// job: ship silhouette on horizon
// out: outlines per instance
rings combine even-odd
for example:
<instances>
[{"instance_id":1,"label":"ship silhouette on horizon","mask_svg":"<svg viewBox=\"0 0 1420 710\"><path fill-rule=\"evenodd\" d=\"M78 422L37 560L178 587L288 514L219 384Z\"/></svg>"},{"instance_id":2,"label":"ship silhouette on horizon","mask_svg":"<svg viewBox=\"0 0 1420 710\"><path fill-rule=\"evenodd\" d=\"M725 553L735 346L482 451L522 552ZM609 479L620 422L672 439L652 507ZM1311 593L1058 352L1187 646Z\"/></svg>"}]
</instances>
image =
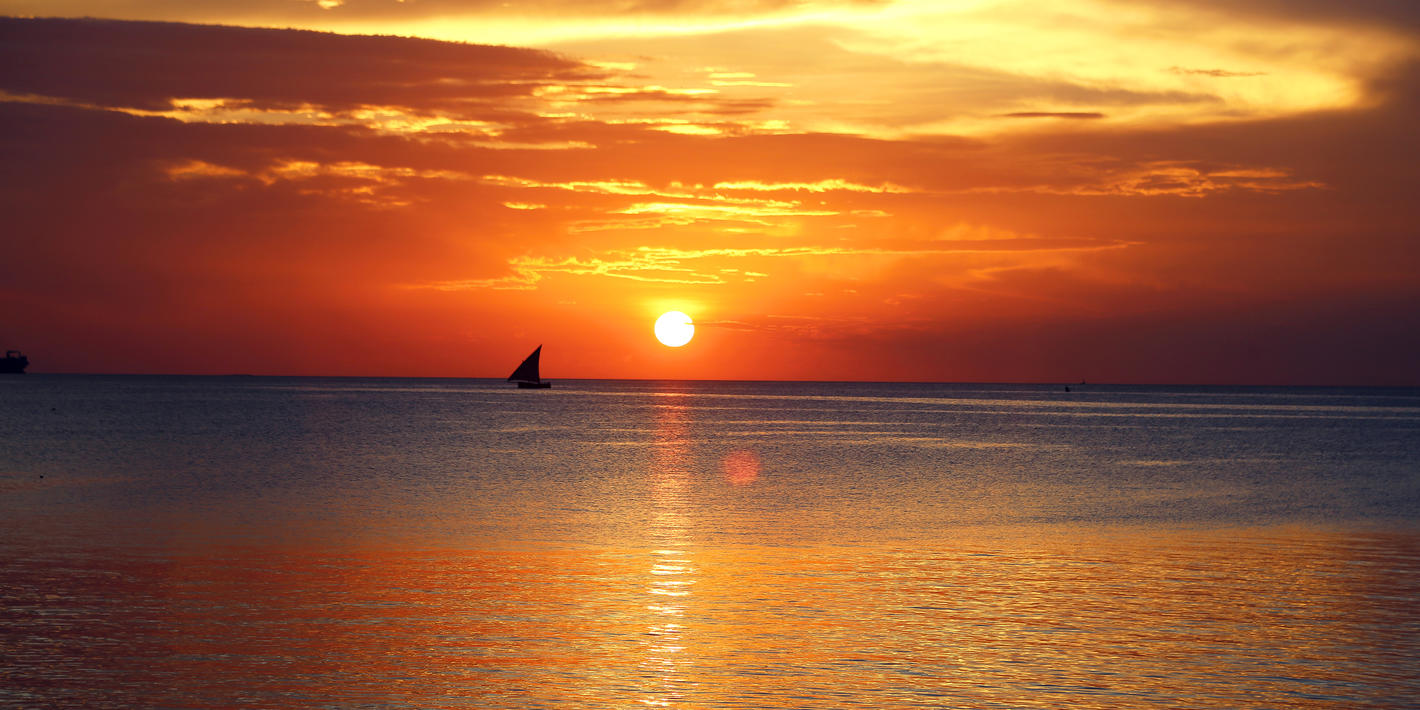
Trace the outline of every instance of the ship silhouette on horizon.
<instances>
[{"instance_id":1,"label":"ship silhouette on horizon","mask_svg":"<svg viewBox=\"0 0 1420 710\"><path fill-rule=\"evenodd\" d=\"M24 374L25 368L29 365L29 359L17 350L7 350L4 358L0 360L0 374Z\"/></svg>"},{"instance_id":2,"label":"ship silhouette on horizon","mask_svg":"<svg viewBox=\"0 0 1420 710\"><path fill-rule=\"evenodd\" d=\"M518 367L508 378L508 382L516 382L519 389L550 389L552 383L541 379L539 371L540 352L543 345L539 345Z\"/></svg>"}]
</instances>

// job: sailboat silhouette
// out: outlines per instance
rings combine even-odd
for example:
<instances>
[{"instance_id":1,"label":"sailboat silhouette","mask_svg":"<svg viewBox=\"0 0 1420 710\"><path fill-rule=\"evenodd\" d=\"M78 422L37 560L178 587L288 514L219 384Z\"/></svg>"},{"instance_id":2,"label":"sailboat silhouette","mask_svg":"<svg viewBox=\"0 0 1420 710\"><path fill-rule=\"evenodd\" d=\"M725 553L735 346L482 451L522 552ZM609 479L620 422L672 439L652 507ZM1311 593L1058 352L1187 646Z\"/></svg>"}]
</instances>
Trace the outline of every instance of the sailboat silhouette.
<instances>
[{"instance_id":1,"label":"sailboat silhouette","mask_svg":"<svg viewBox=\"0 0 1420 710\"><path fill-rule=\"evenodd\" d=\"M540 352L543 345L539 345L518 367L508 378L508 382L516 382L519 388L528 389L545 389L551 387L551 381L540 380L539 369Z\"/></svg>"}]
</instances>

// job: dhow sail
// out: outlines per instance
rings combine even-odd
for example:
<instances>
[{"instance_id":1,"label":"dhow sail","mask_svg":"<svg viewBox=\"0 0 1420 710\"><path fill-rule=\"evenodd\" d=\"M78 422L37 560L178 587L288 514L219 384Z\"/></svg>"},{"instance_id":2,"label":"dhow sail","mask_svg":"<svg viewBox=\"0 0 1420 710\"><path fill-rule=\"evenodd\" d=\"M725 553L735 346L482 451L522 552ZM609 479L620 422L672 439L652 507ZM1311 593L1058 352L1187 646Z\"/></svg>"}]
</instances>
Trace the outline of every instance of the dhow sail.
<instances>
[{"instance_id":1,"label":"dhow sail","mask_svg":"<svg viewBox=\"0 0 1420 710\"><path fill-rule=\"evenodd\" d=\"M509 377L507 381L518 383L520 388L543 388L550 387L550 382L545 382L540 379L539 368L541 345L539 345L518 367Z\"/></svg>"}]
</instances>

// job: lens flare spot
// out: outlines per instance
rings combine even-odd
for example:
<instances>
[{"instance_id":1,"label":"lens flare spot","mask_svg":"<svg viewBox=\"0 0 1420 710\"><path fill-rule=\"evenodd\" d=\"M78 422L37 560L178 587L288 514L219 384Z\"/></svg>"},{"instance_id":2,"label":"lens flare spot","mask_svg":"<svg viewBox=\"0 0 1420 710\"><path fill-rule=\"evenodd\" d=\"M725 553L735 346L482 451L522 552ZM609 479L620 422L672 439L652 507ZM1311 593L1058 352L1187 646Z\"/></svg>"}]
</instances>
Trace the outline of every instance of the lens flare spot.
<instances>
[{"instance_id":1,"label":"lens flare spot","mask_svg":"<svg viewBox=\"0 0 1420 710\"><path fill-rule=\"evenodd\" d=\"M758 456L754 451L747 449L737 449L727 454L722 460L721 464L726 478L734 485L739 486L751 484L757 479L760 469L760 461Z\"/></svg>"}]
</instances>

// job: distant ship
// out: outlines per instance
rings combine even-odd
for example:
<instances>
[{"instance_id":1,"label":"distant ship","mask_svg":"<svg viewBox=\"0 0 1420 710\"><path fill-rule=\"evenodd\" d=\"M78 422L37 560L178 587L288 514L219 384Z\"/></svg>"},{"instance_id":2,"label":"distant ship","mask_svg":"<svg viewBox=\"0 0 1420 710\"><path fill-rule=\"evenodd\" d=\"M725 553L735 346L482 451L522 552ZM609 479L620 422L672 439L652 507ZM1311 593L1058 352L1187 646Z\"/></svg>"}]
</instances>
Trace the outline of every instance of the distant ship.
<instances>
[{"instance_id":1,"label":"distant ship","mask_svg":"<svg viewBox=\"0 0 1420 710\"><path fill-rule=\"evenodd\" d=\"M28 358L19 351L15 350L8 350L3 360L0 360L0 373L7 374L24 374L24 370L28 366L29 362Z\"/></svg>"},{"instance_id":2,"label":"distant ship","mask_svg":"<svg viewBox=\"0 0 1420 710\"><path fill-rule=\"evenodd\" d=\"M530 389L545 389L551 387L551 382L539 379L539 365L541 346L540 344L508 378L508 382L516 382L519 388Z\"/></svg>"}]
</instances>

